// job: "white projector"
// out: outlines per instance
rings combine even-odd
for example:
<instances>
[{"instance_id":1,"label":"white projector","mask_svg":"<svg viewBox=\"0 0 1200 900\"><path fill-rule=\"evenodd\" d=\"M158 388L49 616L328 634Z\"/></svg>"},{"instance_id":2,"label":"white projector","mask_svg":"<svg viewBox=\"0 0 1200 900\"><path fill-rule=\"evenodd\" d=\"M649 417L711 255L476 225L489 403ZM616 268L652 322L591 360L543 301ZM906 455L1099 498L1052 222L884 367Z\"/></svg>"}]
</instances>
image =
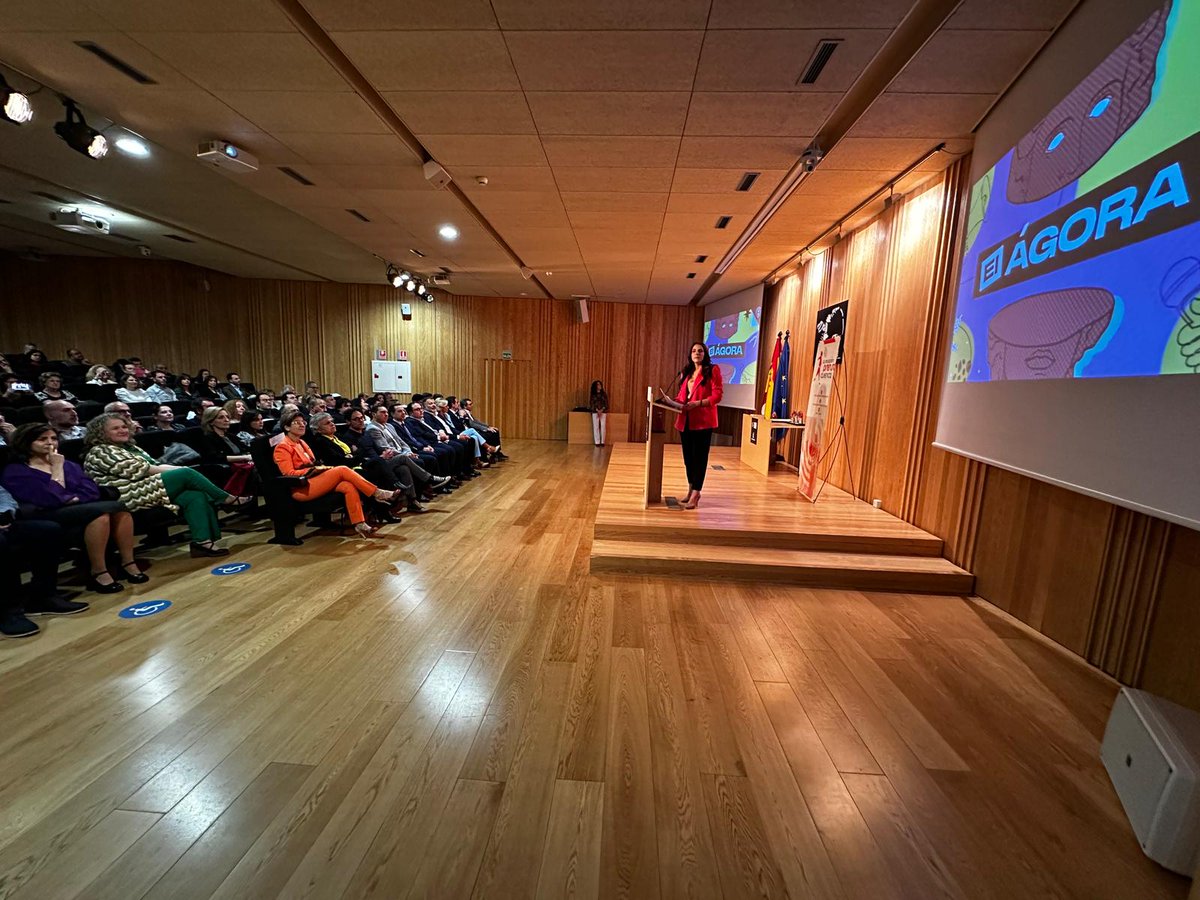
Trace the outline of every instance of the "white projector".
<instances>
[{"instance_id":1,"label":"white projector","mask_svg":"<svg viewBox=\"0 0 1200 900\"><path fill-rule=\"evenodd\" d=\"M229 171L241 173L257 171L258 167L258 160L246 151L228 142L220 140L213 140L200 143L197 152L197 159Z\"/></svg>"},{"instance_id":2,"label":"white projector","mask_svg":"<svg viewBox=\"0 0 1200 900\"><path fill-rule=\"evenodd\" d=\"M110 231L110 222L102 217L76 209L65 208L49 214L50 220L53 225L63 230L75 233L93 235L107 235Z\"/></svg>"},{"instance_id":3,"label":"white projector","mask_svg":"<svg viewBox=\"0 0 1200 900\"><path fill-rule=\"evenodd\" d=\"M1121 688L1107 724L1101 748L1101 758L1143 851L1153 860L1176 873L1192 876L1200 855L1200 714L1141 690Z\"/></svg>"}]
</instances>

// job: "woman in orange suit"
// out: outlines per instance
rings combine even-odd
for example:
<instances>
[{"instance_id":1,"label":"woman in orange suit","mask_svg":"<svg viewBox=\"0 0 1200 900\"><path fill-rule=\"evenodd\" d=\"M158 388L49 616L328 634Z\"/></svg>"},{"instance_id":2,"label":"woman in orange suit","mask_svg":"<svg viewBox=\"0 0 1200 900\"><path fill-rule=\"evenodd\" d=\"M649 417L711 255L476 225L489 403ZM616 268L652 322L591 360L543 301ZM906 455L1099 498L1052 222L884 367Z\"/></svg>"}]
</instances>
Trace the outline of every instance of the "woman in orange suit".
<instances>
[{"instance_id":1,"label":"woman in orange suit","mask_svg":"<svg viewBox=\"0 0 1200 900\"><path fill-rule=\"evenodd\" d=\"M713 365L706 345L700 342L692 343L688 358L679 374L680 387L674 399L684 407L676 418L675 427L680 433L682 448L689 486L689 491L683 507L688 510L698 507L707 468L712 435L717 425L717 407L723 396L723 384L720 368Z\"/></svg>"},{"instance_id":2,"label":"woman in orange suit","mask_svg":"<svg viewBox=\"0 0 1200 900\"><path fill-rule=\"evenodd\" d=\"M363 536L371 536L375 531L365 520L360 494L388 503L395 499L394 492L378 488L346 466L329 467L318 465L314 453L302 439L307 429L306 422L296 409L290 409L281 418L284 438L274 449L273 458L281 473L286 476L307 476L307 481L292 492L292 497L299 502L314 500L333 491L343 494L349 516L356 530Z\"/></svg>"}]
</instances>

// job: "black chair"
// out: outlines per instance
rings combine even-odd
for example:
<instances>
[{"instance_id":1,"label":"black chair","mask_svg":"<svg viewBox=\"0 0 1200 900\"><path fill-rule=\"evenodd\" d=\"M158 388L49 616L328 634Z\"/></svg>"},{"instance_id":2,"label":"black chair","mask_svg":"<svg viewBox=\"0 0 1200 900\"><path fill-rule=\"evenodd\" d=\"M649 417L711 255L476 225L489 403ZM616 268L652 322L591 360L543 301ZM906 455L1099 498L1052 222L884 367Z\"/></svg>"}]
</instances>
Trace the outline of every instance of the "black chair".
<instances>
[{"instance_id":1,"label":"black chair","mask_svg":"<svg viewBox=\"0 0 1200 900\"><path fill-rule=\"evenodd\" d=\"M135 418L149 417L153 419L160 404L153 402L137 402L129 404L131 415Z\"/></svg>"},{"instance_id":2,"label":"black chair","mask_svg":"<svg viewBox=\"0 0 1200 900\"><path fill-rule=\"evenodd\" d=\"M202 462L192 463L190 467L198 471L214 484L223 488L228 481L232 473L232 467L227 464ZM203 430L199 427L187 427L183 431L174 433L174 440L184 444L202 455L204 451L203 444Z\"/></svg>"},{"instance_id":3,"label":"black chair","mask_svg":"<svg viewBox=\"0 0 1200 900\"><path fill-rule=\"evenodd\" d=\"M341 493L334 492L312 501L298 502L292 498L291 492L306 480L303 476L282 476L273 458L273 448L267 435L252 442L250 452L262 485L262 496L274 528L274 537L267 542L285 545L299 545L303 541L295 536L295 528L309 513L313 516L314 524L324 527L328 526L331 514L346 511Z\"/></svg>"},{"instance_id":4,"label":"black chair","mask_svg":"<svg viewBox=\"0 0 1200 900\"><path fill-rule=\"evenodd\" d=\"M192 405L190 400L176 400L165 404L170 407L176 416L186 416L191 410Z\"/></svg>"},{"instance_id":5,"label":"black chair","mask_svg":"<svg viewBox=\"0 0 1200 900\"><path fill-rule=\"evenodd\" d=\"M136 441L137 445L156 460L160 458L167 445L177 441L177 433L164 431L145 431L137 434Z\"/></svg>"},{"instance_id":6,"label":"black chair","mask_svg":"<svg viewBox=\"0 0 1200 900\"><path fill-rule=\"evenodd\" d=\"M98 403L102 406L114 400L117 388L116 384L93 385L84 383L74 392L81 399Z\"/></svg>"},{"instance_id":7,"label":"black chair","mask_svg":"<svg viewBox=\"0 0 1200 900\"><path fill-rule=\"evenodd\" d=\"M40 404L37 406L23 406L12 409L9 414L8 417L13 424L20 425L46 421L44 411Z\"/></svg>"},{"instance_id":8,"label":"black chair","mask_svg":"<svg viewBox=\"0 0 1200 900\"><path fill-rule=\"evenodd\" d=\"M81 423L85 423L89 421L102 413L103 409L102 405L94 401L88 400L81 400L75 404L78 418Z\"/></svg>"},{"instance_id":9,"label":"black chair","mask_svg":"<svg viewBox=\"0 0 1200 900\"><path fill-rule=\"evenodd\" d=\"M82 465L84 457L87 449L83 440L65 440L58 443L58 451L64 458Z\"/></svg>"}]
</instances>

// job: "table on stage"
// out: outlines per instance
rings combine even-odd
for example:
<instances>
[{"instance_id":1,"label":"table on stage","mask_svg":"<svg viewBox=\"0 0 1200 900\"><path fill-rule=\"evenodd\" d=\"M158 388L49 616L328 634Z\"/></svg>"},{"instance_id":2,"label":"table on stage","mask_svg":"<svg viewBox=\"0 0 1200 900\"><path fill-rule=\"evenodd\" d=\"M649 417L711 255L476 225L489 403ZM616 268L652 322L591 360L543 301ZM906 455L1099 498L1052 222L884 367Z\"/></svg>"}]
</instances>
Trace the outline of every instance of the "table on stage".
<instances>
[{"instance_id":1,"label":"table on stage","mask_svg":"<svg viewBox=\"0 0 1200 900\"><path fill-rule=\"evenodd\" d=\"M743 415L740 457L742 462L764 475L769 473L773 460L773 442L771 438L771 429L796 430L802 431L804 426L800 424L773 422L770 418L757 414Z\"/></svg>"}]
</instances>

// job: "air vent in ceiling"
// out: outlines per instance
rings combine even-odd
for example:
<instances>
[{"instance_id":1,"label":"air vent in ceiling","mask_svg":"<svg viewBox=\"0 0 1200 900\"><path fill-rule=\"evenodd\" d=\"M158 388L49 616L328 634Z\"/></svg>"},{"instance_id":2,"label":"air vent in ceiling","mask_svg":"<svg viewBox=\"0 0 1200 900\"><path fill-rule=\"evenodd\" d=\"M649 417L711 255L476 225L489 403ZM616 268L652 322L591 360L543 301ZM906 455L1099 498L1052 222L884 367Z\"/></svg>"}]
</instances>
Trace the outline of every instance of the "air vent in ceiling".
<instances>
[{"instance_id":1,"label":"air vent in ceiling","mask_svg":"<svg viewBox=\"0 0 1200 900\"><path fill-rule=\"evenodd\" d=\"M760 172L745 172L736 186L735 190L741 192L745 192L749 191L760 175Z\"/></svg>"},{"instance_id":2,"label":"air vent in ceiling","mask_svg":"<svg viewBox=\"0 0 1200 900\"><path fill-rule=\"evenodd\" d=\"M731 221L731 216L720 216L717 220L715 226L718 229L725 229Z\"/></svg>"},{"instance_id":3,"label":"air vent in ceiling","mask_svg":"<svg viewBox=\"0 0 1200 900\"><path fill-rule=\"evenodd\" d=\"M195 241L189 238L180 235L172 234L166 234L162 237L181 243L195 243Z\"/></svg>"},{"instance_id":4,"label":"air vent in ceiling","mask_svg":"<svg viewBox=\"0 0 1200 900\"><path fill-rule=\"evenodd\" d=\"M409 252L419 258L425 258L426 254L425 254L417 249L413 248L409 248Z\"/></svg>"},{"instance_id":5,"label":"air vent in ceiling","mask_svg":"<svg viewBox=\"0 0 1200 900\"><path fill-rule=\"evenodd\" d=\"M345 210L351 215L362 222L369 223L371 220L366 216L356 209L351 209Z\"/></svg>"},{"instance_id":6,"label":"air vent in ceiling","mask_svg":"<svg viewBox=\"0 0 1200 900\"><path fill-rule=\"evenodd\" d=\"M687 280L688 279L695 279L697 274L696 272L691 272L686 275Z\"/></svg>"},{"instance_id":7,"label":"air vent in ceiling","mask_svg":"<svg viewBox=\"0 0 1200 900\"><path fill-rule=\"evenodd\" d=\"M303 185L308 186L313 186L315 182L313 182L295 170L289 167L278 167L279 171Z\"/></svg>"},{"instance_id":8,"label":"air vent in ceiling","mask_svg":"<svg viewBox=\"0 0 1200 900\"><path fill-rule=\"evenodd\" d=\"M703 263L707 261L708 255L700 255L695 258L695 263Z\"/></svg>"},{"instance_id":9,"label":"air vent in ceiling","mask_svg":"<svg viewBox=\"0 0 1200 900\"><path fill-rule=\"evenodd\" d=\"M42 191L34 191L33 194L48 200L65 205L69 205L70 201L50 193Z\"/></svg>"},{"instance_id":10,"label":"air vent in ceiling","mask_svg":"<svg viewBox=\"0 0 1200 900\"><path fill-rule=\"evenodd\" d=\"M815 83L828 63L841 41L840 39L822 39L818 43L797 84L811 85Z\"/></svg>"},{"instance_id":11,"label":"air vent in ceiling","mask_svg":"<svg viewBox=\"0 0 1200 900\"><path fill-rule=\"evenodd\" d=\"M101 46L91 41L75 41L76 45L95 56L105 63L141 85L150 85L157 84L156 80L147 75Z\"/></svg>"}]
</instances>

